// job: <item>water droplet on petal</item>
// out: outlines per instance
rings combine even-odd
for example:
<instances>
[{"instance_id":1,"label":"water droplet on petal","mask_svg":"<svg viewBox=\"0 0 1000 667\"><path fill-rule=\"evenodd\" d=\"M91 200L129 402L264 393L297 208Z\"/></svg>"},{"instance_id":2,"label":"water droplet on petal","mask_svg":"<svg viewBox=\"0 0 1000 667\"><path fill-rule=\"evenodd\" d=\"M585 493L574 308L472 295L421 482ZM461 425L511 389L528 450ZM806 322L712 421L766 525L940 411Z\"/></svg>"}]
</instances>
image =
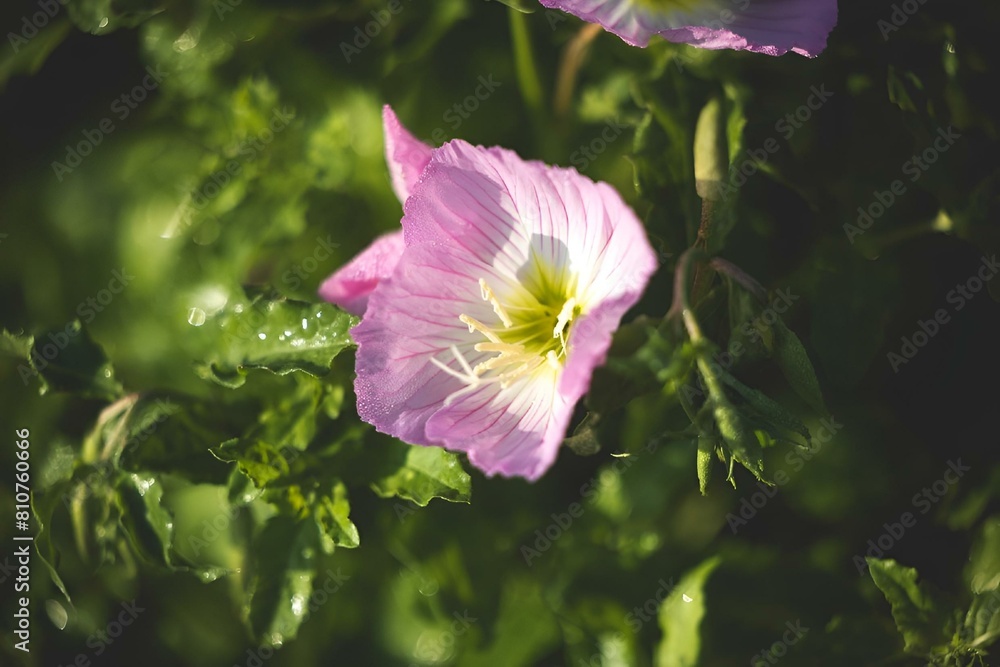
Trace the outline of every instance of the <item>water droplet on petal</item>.
<instances>
[{"instance_id":1,"label":"water droplet on petal","mask_svg":"<svg viewBox=\"0 0 1000 667\"><path fill-rule=\"evenodd\" d=\"M265 333L261 332L262 333L258 333L258 338L261 340L266 340L267 336Z\"/></svg>"},{"instance_id":2,"label":"water droplet on petal","mask_svg":"<svg viewBox=\"0 0 1000 667\"><path fill-rule=\"evenodd\" d=\"M685 594L682 594L682 600L687 603L693 602L693 598L692 598Z\"/></svg>"},{"instance_id":3,"label":"water droplet on petal","mask_svg":"<svg viewBox=\"0 0 1000 667\"><path fill-rule=\"evenodd\" d=\"M206 312L200 308L193 307L189 309L187 319L188 323L196 327L201 326L206 322Z\"/></svg>"},{"instance_id":4,"label":"water droplet on petal","mask_svg":"<svg viewBox=\"0 0 1000 667\"><path fill-rule=\"evenodd\" d=\"M418 588L418 590L422 595L430 597L435 595L439 589L439 585L437 581L433 579L422 579Z\"/></svg>"}]
</instances>

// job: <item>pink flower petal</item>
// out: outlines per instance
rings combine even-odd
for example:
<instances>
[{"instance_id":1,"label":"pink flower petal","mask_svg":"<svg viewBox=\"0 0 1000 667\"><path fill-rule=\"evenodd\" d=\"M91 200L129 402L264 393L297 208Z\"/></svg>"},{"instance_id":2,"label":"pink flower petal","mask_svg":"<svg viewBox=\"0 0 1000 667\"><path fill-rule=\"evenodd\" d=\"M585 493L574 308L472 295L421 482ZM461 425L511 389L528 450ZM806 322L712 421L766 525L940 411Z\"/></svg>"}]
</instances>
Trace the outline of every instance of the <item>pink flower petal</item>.
<instances>
[{"instance_id":1,"label":"pink flower petal","mask_svg":"<svg viewBox=\"0 0 1000 667\"><path fill-rule=\"evenodd\" d=\"M406 249L394 273L373 292L364 321L352 331L358 344L356 388L359 414L379 430L415 444L432 444L467 452L471 462L489 474L519 475L535 480L553 463L576 401L586 391L594 366L602 362L622 314L637 301L657 263L638 219L612 188L593 182L574 171L524 161L510 151L477 147L455 140L436 150L406 202L403 223ZM563 369L534 356L536 367L512 380L507 388L489 377L471 378L452 350L452 345L470 367L495 356L497 352L476 352L475 345L486 340L481 332L471 333L458 317L466 314L502 332L501 317L483 296L479 280L484 280L501 303L523 304L544 293L570 294L581 311L570 325L570 346ZM469 380L454 377L464 371ZM454 373L440 369L445 363Z\"/></svg>"},{"instance_id":2,"label":"pink flower petal","mask_svg":"<svg viewBox=\"0 0 1000 667\"><path fill-rule=\"evenodd\" d=\"M462 393L446 402L446 406L433 415L427 425L427 437L449 449L466 452L471 463L489 475L520 476L534 482L549 468L556 458L576 401L569 401L556 390L558 375L554 372L515 383L505 389L495 383Z\"/></svg>"},{"instance_id":3,"label":"pink flower petal","mask_svg":"<svg viewBox=\"0 0 1000 667\"><path fill-rule=\"evenodd\" d=\"M575 15L586 21L599 24L631 45L645 47L651 36L657 34L671 41L691 44L702 48L746 50L777 56L790 51L812 57L823 51L829 34L837 22L837 0L733 0L729 2L706 0L689 10L659 9L648 3L631 0L539 0L544 6L559 9Z\"/></svg>"},{"instance_id":4,"label":"pink flower petal","mask_svg":"<svg viewBox=\"0 0 1000 667\"><path fill-rule=\"evenodd\" d=\"M389 165L393 188L401 203L405 202L431 157L432 148L417 139L403 127L398 118L390 106L386 105L383 108L383 120L386 162Z\"/></svg>"},{"instance_id":5,"label":"pink flower petal","mask_svg":"<svg viewBox=\"0 0 1000 667\"><path fill-rule=\"evenodd\" d=\"M448 396L466 387L461 381L441 370L430 359L435 358L457 371L462 370L450 349L453 344L471 365L478 363L490 355L474 351L473 345L481 340L469 332L458 318L463 313L479 319L488 319L493 312L479 294L478 274L453 268L463 263L451 248L412 247L407 249L391 279L382 283L372 296L364 320L350 331L357 344L355 389L359 415L379 430L413 444L439 444L425 436L424 427L428 418L443 406Z\"/></svg>"},{"instance_id":6,"label":"pink flower petal","mask_svg":"<svg viewBox=\"0 0 1000 667\"><path fill-rule=\"evenodd\" d=\"M398 231L380 236L362 252L324 281L318 291L322 298L355 315L363 315L367 307L369 296L381 280L389 277L403 253L404 247L403 231Z\"/></svg>"}]
</instances>

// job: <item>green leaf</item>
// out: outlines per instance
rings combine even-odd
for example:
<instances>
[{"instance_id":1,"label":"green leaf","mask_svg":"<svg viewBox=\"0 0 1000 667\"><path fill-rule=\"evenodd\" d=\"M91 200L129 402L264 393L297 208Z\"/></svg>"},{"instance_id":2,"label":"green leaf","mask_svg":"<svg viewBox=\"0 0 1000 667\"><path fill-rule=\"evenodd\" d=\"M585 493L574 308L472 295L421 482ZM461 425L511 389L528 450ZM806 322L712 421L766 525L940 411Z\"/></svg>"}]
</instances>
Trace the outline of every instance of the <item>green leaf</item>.
<instances>
[{"instance_id":1,"label":"green leaf","mask_svg":"<svg viewBox=\"0 0 1000 667\"><path fill-rule=\"evenodd\" d=\"M746 468L762 481L767 481L764 475L762 448L753 431L747 427L745 421L732 404L713 395L711 400L715 403L712 413L719 432L735 460ZM730 482L736 483L730 475Z\"/></svg>"},{"instance_id":2,"label":"green leaf","mask_svg":"<svg viewBox=\"0 0 1000 667\"><path fill-rule=\"evenodd\" d=\"M324 540L323 546L326 553L332 553L334 545L346 548L356 548L361 544L358 529L349 517L350 511L347 488L341 480L334 480L329 488L325 489L312 500L310 509L316 521L321 529Z\"/></svg>"},{"instance_id":3,"label":"green leaf","mask_svg":"<svg viewBox=\"0 0 1000 667\"><path fill-rule=\"evenodd\" d=\"M663 636L657 648L654 664L658 667L694 667L699 664L701 642L700 633L700 625L705 612L704 588L708 578L721 562L717 556L705 561L689 572L680 580L660 607L658 617Z\"/></svg>"},{"instance_id":4,"label":"green leaf","mask_svg":"<svg viewBox=\"0 0 1000 667\"><path fill-rule=\"evenodd\" d=\"M221 331L217 354L197 364L196 369L201 377L230 388L236 388L245 384L246 369L263 369L281 375L300 370L318 377L327 374L333 360L340 352L353 344L348 331L359 319L329 304L314 304L282 299L270 299L258 296L248 304L229 307L215 316L214 321Z\"/></svg>"},{"instance_id":5,"label":"green leaf","mask_svg":"<svg viewBox=\"0 0 1000 667\"><path fill-rule=\"evenodd\" d=\"M972 552L969 565L967 570L972 592L976 594L983 594L1000 590L1000 517L995 516L985 522Z\"/></svg>"},{"instance_id":6,"label":"green leaf","mask_svg":"<svg viewBox=\"0 0 1000 667\"><path fill-rule=\"evenodd\" d=\"M522 577L512 577L504 583L498 614L491 633L492 642L484 649L464 651L458 663L460 667L528 667L532 665L544 664L542 658L557 645L560 638L559 624L549 603L542 598L540 589L532 580Z\"/></svg>"},{"instance_id":7,"label":"green leaf","mask_svg":"<svg viewBox=\"0 0 1000 667\"><path fill-rule=\"evenodd\" d=\"M102 348L90 338L78 321L73 321L63 329L47 331L34 337L29 358L33 373L39 376L42 382L40 393L63 392L108 400L121 396L123 392L121 385L115 380L113 369Z\"/></svg>"},{"instance_id":8,"label":"green leaf","mask_svg":"<svg viewBox=\"0 0 1000 667\"><path fill-rule=\"evenodd\" d=\"M821 413L827 413L816 372L805 348L801 341L779 318L774 326L775 335L774 346L774 359L795 392L811 407Z\"/></svg>"},{"instance_id":9,"label":"green leaf","mask_svg":"<svg viewBox=\"0 0 1000 667\"><path fill-rule=\"evenodd\" d=\"M264 488L271 482L289 474L291 467L289 459L291 454L288 450L279 450L268 443L259 440L245 441L239 438L235 438L222 443L217 447L211 448L210 453L220 461L237 464L240 472L250 479L257 488Z\"/></svg>"},{"instance_id":10,"label":"green leaf","mask_svg":"<svg viewBox=\"0 0 1000 667\"><path fill-rule=\"evenodd\" d=\"M434 498L441 498L449 501L469 503L471 499L471 478L463 469L458 455L438 447L412 446L394 441L388 455L397 457L403 453L403 460L394 472L373 482L372 487L378 495L385 498L398 497L409 500L421 506L425 506ZM405 447L405 453L400 450Z\"/></svg>"},{"instance_id":11,"label":"green leaf","mask_svg":"<svg viewBox=\"0 0 1000 667\"><path fill-rule=\"evenodd\" d=\"M0 351L13 357L23 360L27 360L29 356L33 341L32 337L23 335L17 335L3 329L0 338Z\"/></svg>"},{"instance_id":12,"label":"green leaf","mask_svg":"<svg viewBox=\"0 0 1000 667\"><path fill-rule=\"evenodd\" d=\"M72 30L71 24L65 20L57 20L41 29L37 35L30 39L24 39L13 33L7 33L7 40L11 47L11 51L4 50L4 56L0 61L0 93L4 90L7 82L12 75L19 74L32 75L40 69L50 55L63 41Z\"/></svg>"},{"instance_id":13,"label":"green leaf","mask_svg":"<svg viewBox=\"0 0 1000 667\"><path fill-rule=\"evenodd\" d=\"M995 643L1000 636L1000 592L994 590L987 594L981 594L975 596L965 616L960 637L962 647L983 648Z\"/></svg>"},{"instance_id":14,"label":"green leaf","mask_svg":"<svg viewBox=\"0 0 1000 667\"><path fill-rule=\"evenodd\" d=\"M70 480L63 480L40 492L33 492L31 496L31 509L38 527L34 542L36 551L42 562L45 566L53 582L72 606L72 600L67 589L57 570L59 564L60 556L53 540L52 529L52 524L54 513L63 503L65 496L70 490L74 483Z\"/></svg>"},{"instance_id":15,"label":"green leaf","mask_svg":"<svg viewBox=\"0 0 1000 667\"><path fill-rule=\"evenodd\" d=\"M725 384L735 390L746 402L740 407L747 409L766 422L767 426L777 431L786 431L800 435L808 441L810 440L810 434L808 428L793 414L763 393L744 384L721 367L717 369L720 378Z\"/></svg>"},{"instance_id":16,"label":"green leaf","mask_svg":"<svg viewBox=\"0 0 1000 667\"><path fill-rule=\"evenodd\" d=\"M897 629L903 635L905 651L909 654L923 656L928 655L934 648L948 643L944 630L950 614L934 596L928 587L917 582L918 576L916 569L903 567L891 559L880 559L868 557L867 562L874 582L890 604Z\"/></svg>"},{"instance_id":17,"label":"green leaf","mask_svg":"<svg viewBox=\"0 0 1000 667\"><path fill-rule=\"evenodd\" d=\"M171 548L173 539L173 518L162 504L163 485L156 476L148 474L129 474L121 477L117 487L122 511L121 522L134 547L139 554L148 560L163 566L172 566Z\"/></svg>"},{"instance_id":18,"label":"green leaf","mask_svg":"<svg viewBox=\"0 0 1000 667\"><path fill-rule=\"evenodd\" d=\"M269 519L255 539L253 547L254 569L248 612L249 621L255 637L268 646L278 646L295 637L308 612L318 553L322 549L320 531L317 523L310 517L299 520L280 514Z\"/></svg>"}]
</instances>

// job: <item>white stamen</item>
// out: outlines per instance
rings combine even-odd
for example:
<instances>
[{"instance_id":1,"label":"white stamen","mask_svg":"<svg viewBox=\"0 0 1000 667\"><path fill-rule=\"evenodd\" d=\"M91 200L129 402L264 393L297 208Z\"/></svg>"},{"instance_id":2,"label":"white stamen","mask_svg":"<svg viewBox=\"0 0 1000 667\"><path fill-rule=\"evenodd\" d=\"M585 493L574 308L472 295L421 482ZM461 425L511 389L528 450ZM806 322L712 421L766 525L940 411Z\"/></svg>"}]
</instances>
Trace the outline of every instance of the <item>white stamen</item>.
<instances>
[{"instance_id":1,"label":"white stamen","mask_svg":"<svg viewBox=\"0 0 1000 667\"><path fill-rule=\"evenodd\" d=\"M491 303L494 311L501 320L506 328L512 327L513 322L502 305L496 297L484 279L480 278L479 283L481 290L481 295L483 299Z\"/></svg>"},{"instance_id":2,"label":"white stamen","mask_svg":"<svg viewBox=\"0 0 1000 667\"><path fill-rule=\"evenodd\" d=\"M478 375L455 345L451 345L450 350L465 372L465 374L461 374L432 356L431 362L450 375L468 384L473 385L478 384L480 379Z\"/></svg>"},{"instance_id":3,"label":"white stamen","mask_svg":"<svg viewBox=\"0 0 1000 667\"><path fill-rule=\"evenodd\" d=\"M553 331L553 337L563 339L563 333L566 326L573 318L575 309L577 305L576 297L570 297L564 304L557 318Z\"/></svg>"}]
</instances>

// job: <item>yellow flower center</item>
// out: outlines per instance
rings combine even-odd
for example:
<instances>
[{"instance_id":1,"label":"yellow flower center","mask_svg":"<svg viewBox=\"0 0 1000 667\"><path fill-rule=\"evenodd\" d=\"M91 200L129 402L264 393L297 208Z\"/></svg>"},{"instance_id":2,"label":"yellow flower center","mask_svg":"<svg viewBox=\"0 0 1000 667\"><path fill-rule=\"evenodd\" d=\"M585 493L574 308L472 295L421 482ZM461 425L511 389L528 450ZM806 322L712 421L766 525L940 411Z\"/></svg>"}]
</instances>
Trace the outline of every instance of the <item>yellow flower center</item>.
<instances>
[{"instance_id":1,"label":"yellow flower center","mask_svg":"<svg viewBox=\"0 0 1000 667\"><path fill-rule=\"evenodd\" d=\"M507 302L502 302L485 279L479 279L479 285L482 299L491 305L497 322L485 323L463 313L458 319L468 327L469 332L481 335L483 340L474 345L476 352L493 353L491 357L472 367L453 345L452 352L465 373L458 373L436 359L431 360L441 369L471 385L498 381L503 389L515 381L547 365L554 370L559 370L564 363L568 352L567 343L573 319L581 314L583 306L572 294L575 290L575 280L554 281L548 277L552 274L535 262L517 295L507 297Z\"/></svg>"}]
</instances>

